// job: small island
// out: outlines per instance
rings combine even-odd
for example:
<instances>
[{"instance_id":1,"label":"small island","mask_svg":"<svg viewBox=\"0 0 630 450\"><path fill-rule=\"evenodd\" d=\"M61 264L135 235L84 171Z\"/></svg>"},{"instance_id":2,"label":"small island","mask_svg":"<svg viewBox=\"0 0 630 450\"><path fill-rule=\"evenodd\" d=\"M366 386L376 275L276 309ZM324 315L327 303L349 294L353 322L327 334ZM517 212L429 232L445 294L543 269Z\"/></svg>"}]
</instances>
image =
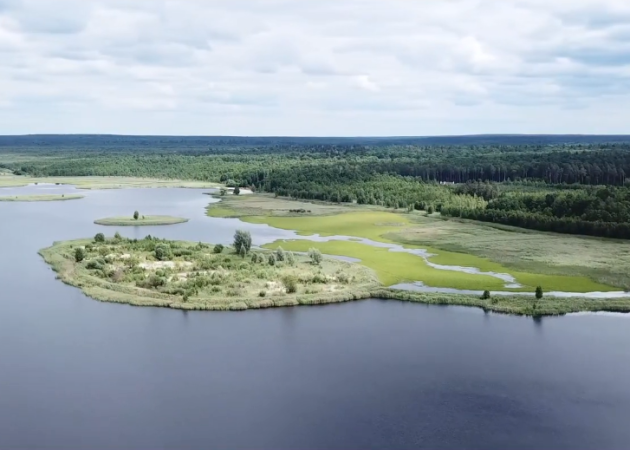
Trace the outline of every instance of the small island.
<instances>
[{"instance_id":1,"label":"small island","mask_svg":"<svg viewBox=\"0 0 630 450\"><path fill-rule=\"evenodd\" d=\"M49 194L45 195L27 195L5 196L0 196L0 202L39 202L56 201L60 201L75 200L84 198L84 195L72 194Z\"/></svg>"},{"instance_id":2,"label":"small island","mask_svg":"<svg viewBox=\"0 0 630 450\"><path fill-rule=\"evenodd\" d=\"M315 249L306 254L295 254L278 248L274 251L253 248L249 232L237 231L232 246L215 245L182 241L165 240L149 236L143 239L127 239L117 234L112 238L107 238L100 232L92 239L59 242L39 252L65 283L81 288L87 295L98 300L144 306L159 306L192 310L235 310L338 302L371 297L374 290L380 286L373 271L363 266L325 257Z\"/></svg>"},{"instance_id":3,"label":"small island","mask_svg":"<svg viewBox=\"0 0 630 450\"><path fill-rule=\"evenodd\" d=\"M99 219L94 221L95 224L107 226L147 226L170 225L184 223L189 221L190 219L165 215L150 215L144 216L135 211L133 215L128 217L123 216Z\"/></svg>"}]
</instances>

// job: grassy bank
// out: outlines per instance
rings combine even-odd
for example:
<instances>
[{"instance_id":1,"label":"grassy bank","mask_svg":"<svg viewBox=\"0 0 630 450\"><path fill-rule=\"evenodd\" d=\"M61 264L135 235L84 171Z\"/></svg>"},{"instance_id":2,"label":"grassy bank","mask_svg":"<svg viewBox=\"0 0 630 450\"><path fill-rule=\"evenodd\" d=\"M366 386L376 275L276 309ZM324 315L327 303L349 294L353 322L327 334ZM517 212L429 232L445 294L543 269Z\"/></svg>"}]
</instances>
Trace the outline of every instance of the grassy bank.
<instances>
[{"instance_id":1,"label":"grassy bank","mask_svg":"<svg viewBox=\"0 0 630 450\"><path fill-rule=\"evenodd\" d=\"M44 177L38 178L25 176L5 175L0 177L0 188L5 187L16 187L25 186L33 184L52 184L73 185L81 189L111 189L134 188L158 188L162 187L197 188L205 189L218 187L219 183L165 179L140 178L132 177Z\"/></svg>"},{"instance_id":2,"label":"grassy bank","mask_svg":"<svg viewBox=\"0 0 630 450\"><path fill-rule=\"evenodd\" d=\"M95 224L107 226L147 226L166 225L170 225L188 222L189 219L179 217L160 215L150 215L148 216L140 216L137 220L132 217L125 217L123 216L99 219L94 221Z\"/></svg>"},{"instance_id":3,"label":"grassy bank","mask_svg":"<svg viewBox=\"0 0 630 450\"><path fill-rule=\"evenodd\" d=\"M485 246L493 251L484 252L468 247L449 248L445 244L450 233L459 233L458 240L472 246L475 241L475 234L482 226L428 217L423 213L410 213L356 206L347 207L339 205L313 204L278 199L267 196L251 196L234 200L230 196L220 203L209 205L208 212L211 216L216 207L227 217L238 217L245 222L265 224L278 228L297 231L300 235L351 236L386 243L403 245L408 248L424 248L434 255L429 258L432 263L443 265L474 267L484 272L509 273L524 287L520 291L531 291L539 284L546 290L572 292L613 291L624 287L625 271L610 272L613 276L594 270L593 261L616 261L603 251L595 252L587 262L582 260L581 251L588 238L544 234L528 231L526 235L532 247L549 259L539 258L534 265L506 264L498 256L507 253L514 255L511 263L526 257L527 245L512 243L509 237L498 237L509 232L487 227L490 233L485 241ZM405 253L393 252L354 242L340 241L318 242L294 241L273 243L269 248L280 245L295 251L305 251L314 246L326 254L355 257L374 270L383 284L391 285L407 281L421 281L430 286L482 290L504 290L504 282L494 277L434 269L417 256ZM559 262L554 252L559 247L549 242L556 239L563 244L564 253L571 257ZM613 252L617 255L627 253L628 261L624 268L630 269L630 246L626 244ZM287 214L287 210L306 209L310 207L311 213ZM614 241L606 241L606 249L621 245ZM442 224L448 224L449 228L435 231ZM573 270L576 264L582 264L580 271ZM423 241L416 238L422 235L427 236ZM510 236L519 236L511 231Z\"/></svg>"},{"instance_id":4,"label":"grassy bank","mask_svg":"<svg viewBox=\"0 0 630 450\"><path fill-rule=\"evenodd\" d=\"M28 195L6 196L0 196L0 202L37 202L56 201L60 201L75 200L85 198L81 195L71 194L50 194L48 195Z\"/></svg>"},{"instance_id":5,"label":"grassy bank","mask_svg":"<svg viewBox=\"0 0 630 450\"><path fill-rule=\"evenodd\" d=\"M236 255L230 247L216 254L212 245L188 242L147 239L138 241L121 238L96 242L90 239L60 242L41 250L40 254L66 284L78 287L87 295L97 300L139 306L155 306L191 310L240 310L303 305L318 305L373 298L439 305L454 305L476 307L499 313L534 316L555 315L583 311L630 312L630 299L601 300L544 298L540 300L523 296L482 299L474 296L415 293L388 289L379 285L371 271L359 265L324 258L320 266L315 265L305 256L293 255L295 262L290 264L287 252L285 262L268 263L269 251L255 251L257 262L252 262L251 253L246 259ZM85 252L84 259L76 263L75 254L79 247ZM167 249L161 260L155 257L157 247Z\"/></svg>"}]
</instances>

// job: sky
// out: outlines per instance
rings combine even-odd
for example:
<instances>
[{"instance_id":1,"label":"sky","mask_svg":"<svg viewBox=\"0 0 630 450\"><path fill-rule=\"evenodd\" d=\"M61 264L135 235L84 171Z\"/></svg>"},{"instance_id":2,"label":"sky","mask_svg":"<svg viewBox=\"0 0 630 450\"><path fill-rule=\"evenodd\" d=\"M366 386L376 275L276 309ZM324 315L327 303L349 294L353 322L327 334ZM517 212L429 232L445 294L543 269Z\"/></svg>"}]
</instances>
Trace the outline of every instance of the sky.
<instances>
[{"instance_id":1,"label":"sky","mask_svg":"<svg viewBox=\"0 0 630 450\"><path fill-rule=\"evenodd\" d=\"M0 0L0 134L68 133L165 134L169 135L412 136L499 133L551 133L630 134L630 0L95 0Z\"/></svg>"}]
</instances>

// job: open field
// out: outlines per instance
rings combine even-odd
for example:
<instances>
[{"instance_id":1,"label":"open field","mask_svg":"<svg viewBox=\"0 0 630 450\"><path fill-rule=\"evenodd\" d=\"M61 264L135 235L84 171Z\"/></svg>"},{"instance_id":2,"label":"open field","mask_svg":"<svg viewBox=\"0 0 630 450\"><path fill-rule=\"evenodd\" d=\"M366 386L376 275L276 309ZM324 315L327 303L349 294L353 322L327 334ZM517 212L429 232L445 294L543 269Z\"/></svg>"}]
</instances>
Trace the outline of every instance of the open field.
<instances>
[{"instance_id":1,"label":"open field","mask_svg":"<svg viewBox=\"0 0 630 450\"><path fill-rule=\"evenodd\" d=\"M170 225L188 222L189 219L171 216L159 215L148 215L146 216L141 216L137 219L123 216L99 219L94 221L95 224L107 226L147 226L166 225Z\"/></svg>"},{"instance_id":2,"label":"open field","mask_svg":"<svg viewBox=\"0 0 630 450\"><path fill-rule=\"evenodd\" d=\"M379 286L372 271L362 266L325 258L320 265L312 264L307 256L286 254L281 258L278 253L264 250L253 250L243 258L230 247L217 254L212 245L178 241L169 241L150 238L139 240L116 238L98 242L96 236L94 240L87 239L57 243L39 252L64 282L81 288L86 294L99 300L150 306L167 306L172 308L234 310L278 306L324 303L354 299L355 295L367 298L371 290ZM77 263L76 251L84 252L84 258ZM277 258L272 264L269 259L272 254Z\"/></svg>"},{"instance_id":3,"label":"open field","mask_svg":"<svg viewBox=\"0 0 630 450\"><path fill-rule=\"evenodd\" d=\"M17 187L40 183L73 185L81 189L109 189L132 188L150 188L169 187L192 188L215 188L219 186L219 183L193 181L173 180L127 177L47 177L39 178L24 176L4 175L0 177L0 188L5 187Z\"/></svg>"},{"instance_id":4,"label":"open field","mask_svg":"<svg viewBox=\"0 0 630 450\"><path fill-rule=\"evenodd\" d=\"M396 212L379 209L320 204L317 215L296 217L272 213L274 208L291 209L302 207L306 203L263 196L251 196L246 199L228 202L231 216L252 223L262 223L282 229L295 230L300 234L330 236L338 235L358 237L386 243L401 244L408 248L424 248L434 255L429 260L437 264L475 267L485 272L509 273L528 290L540 284L546 290L559 290L569 292L609 291L630 286L630 244L620 241L543 233L515 228L509 231L478 223L428 217L423 213ZM320 243L294 241L285 245L296 251L311 246L329 254L356 257L375 270L384 284L395 284L403 279L422 281L431 286L460 288L470 281L467 289L493 289L499 279L473 275L474 280L469 280L460 273L431 269L420 257L399 253L393 253L362 244L340 241ZM215 208L211 204L208 213ZM583 257L586 248L588 258Z\"/></svg>"},{"instance_id":5,"label":"open field","mask_svg":"<svg viewBox=\"0 0 630 450\"><path fill-rule=\"evenodd\" d=\"M630 242L626 241L540 232L518 228L471 221L432 219L415 214L411 216L414 226L386 234L386 238L399 243L411 246L429 246L438 250L438 255L431 260L437 263L445 263L443 257L449 253L457 253L463 262L468 262L463 254L475 255L504 266L512 273L517 272L539 273L553 275L571 275L588 277L600 283L625 289L630 287ZM486 265L486 270L494 270Z\"/></svg>"},{"instance_id":6,"label":"open field","mask_svg":"<svg viewBox=\"0 0 630 450\"><path fill-rule=\"evenodd\" d=\"M236 218L252 216L295 217L308 217L322 215L330 215L337 214L354 210L360 210L364 211L371 207L361 207L350 205L338 205L320 202L301 201L275 197L274 195L268 194L259 194L243 196L230 194L224 196L218 197L222 200L218 203L213 203L208 206L207 211L207 215L212 217L231 218Z\"/></svg>"},{"instance_id":7,"label":"open field","mask_svg":"<svg viewBox=\"0 0 630 450\"><path fill-rule=\"evenodd\" d=\"M0 202L35 202L56 201L60 201L75 200L85 198L81 195L71 194L50 194L48 195L28 195L6 196L0 196Z\"/></svg>"},{"instance_id":8,"label":"open field","mask_svg":"<svg viewBox=\"0 0 630 450\"><path fill-rule=\"evenodd\" d=\"M487 275L478 275L438 269L429 266L421 257L408 253L392 252L385 248L379 248L355 242L333 240L333 241L315 243L306 240L278 241L264 247L275 248L279 245L288 250L304 252L313 247L318 248L323 254L346 256L360 259L362 264L374 270L377 274L380 282L387 286L412 281L421 281L428 286L461 289L501 291L505 290L503 280ZM429 258L433 262L440 264L476 267L486 272L510 273L524 287L512 290L519 292L533 292L539 284L545 291L584 292L619 290L613 287L595 282L585 277L547 275L510 271L496 263L481 260L475 256L441 252L429 249L438 252L438 256Z\"/></svg>"}]
</instances>

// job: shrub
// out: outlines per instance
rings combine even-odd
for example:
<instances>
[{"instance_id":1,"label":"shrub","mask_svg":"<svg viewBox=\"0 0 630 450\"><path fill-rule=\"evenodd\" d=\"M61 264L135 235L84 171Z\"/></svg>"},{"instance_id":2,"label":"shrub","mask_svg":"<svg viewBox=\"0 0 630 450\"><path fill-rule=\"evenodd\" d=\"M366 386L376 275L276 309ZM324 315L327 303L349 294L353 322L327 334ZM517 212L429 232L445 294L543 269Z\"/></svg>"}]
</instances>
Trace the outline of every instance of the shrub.
<instances>
[{"instance_id":1,"label":"shrub","mask_svg":"<svg viewBox=\"0 0 630 450\"><path fill-rule=\"evenodd\" d=\"M167 247L163 245L157 245L155 249L155 256L157 260L161 261L168 260L170 256L170 248Z\"/></svg>"},{"instance_id":2,"label":"shrub","mask_svg":"<svg viewBox=\"0 0 630 450\"><path fill-rule=\"evenodd\" d=\"M133 218L136 220L138 220L139 216L139 212L137 211L135 211L133 215Z\"/></svg>"},{"instance_id":3,"label":"shrub","mask_svg":"<svg viewBox=\"0 0 630 450\"><path fill-rule=\"evenodd\" d=\"M86 267L91 270L101 270L104 268L104 264L103 264L98 260L90 260L92 261L88 261Z\"/></svg>"},{"instance_id":4,"label":"shrub","mask_svg":"<svg viewBox=\"0 0 630 450\"><path fill-rule=\"evenodd\" d=\"M338 274L337 278L340 283L346 284L350 282L348 275L344 273L339 273L341 274Z\"/></svg>"},{"instance_id":5,"label":"shrub","mask_svg":"<svg viewBox=\"0 0 630 450\"><path fill-rule=\"evenodd\" d=\"M316 265L320 265L323 259L321 252L317 249L316 248L313 248L309 249L308 254L310 258L312 263Z\"/></svg>"},{"instance_id":6,"label":"shrub","mask_svg":"<svg viewBox=\"0 0 630 450\"><path fill-rule=\"evenodd\" d=\"M290 266L294 266L296 262L295 259L294 254L291 252L286 252L285 254L285 258L287 262Z\"/></svg>"},{"instance_id":7,"label":"shrub","mask_svg":"<svg viewBox=\"0 0 630 450\"><path fill-rule=\"evenodd\" d=\"M275 253L276 257L276 260L281 262L284 261L285 261L285 253L282 247L278 247L278 248Z\"/></svg>"},{"instance_id":8,"label":"shrub","mask_svg":"<svg viewBox=\"0 0 630 450\"><path fill-rule=\"evenodd\" d=\"M434 213L434 208L433 206L429 206L427 209L427 214L430 215Z\"/></svg>"},{"instance_id":9,"label":"shrub","mask_svg":"<svg viewBox=\"0 0 630 450\"><path fill-rule=\"evenodd\" d=\"M213 250L215 254L219 254L223 252L224 248L225 247L221 244L217 244L214 246L214 250Z\"/></svg>"},{"instance_id":10,"label":"shrub","mask_svg":"<svg viewBox=\"0 0 630 450\"><path fill-rule=\"evenodd\" d=\"M146 280L137 281L136 284L139 287L147 289L160 287L166 285L166 280L164 277L160 277L154 274L145 279Z\"/></svg>"},{"instance_id":11,"label":"shrub","mask_svg":"<svg viewBox=\"0 0 630 450\"><path fill-rule=\"evenodd\" d=\"M484 290L483 295L482 293L481 299L482 299L486 300L491 298L491 295L489 290Z\"/></svg>"},{"instance_id":12,"label":"shrub","mask_svg":"<svg viewBox=\"0 0 630 450\"><path fill-rule=\"evenodd\" d=\"M298 285L297 283L297 279L295 276L291 275L287 275L282 280L286 290L286 293L293 293L297 292Z\"/></svg>"},{"instance_id":13,"label":"shrub","mask_svg":"<svg viewBox=\"0 0 630 450\"><path fill-rule=\"evenodd\" d=\"M77 263L81 262L85 259L86 253L85 255L85 250L81 247L77 247L75 250L74 254L75 260Z\"/></svg>"},{"instance_id":14,"label":"shrub","mask_svg":"<svg viewBox=\"0 0 630 450\"><path fill-rule=\"evenodd\" d=\"M262 289L259 293L259 297L265 297L266 295L266 291L262 291Z\"/></svg>"},{"instance_id":15,"label":"shrub","mask_svg":"<svg viewBox=\"0 0 630 450\"><path fill-rule=\"evenodd\" d=\"M268 264L271 266L275 266L276 262L276 258L274 254L270 254L268 258Z\"/></svg>"},{"instance_id":16,"label":"shrub","mask_svg":"<svg viewBox=\"0 0 630 450\"><path fill-rule=\"evenodd\" d=\"M101 243L105 241L105 237L103 233L97 233L94 238L94 241L97 242Z\"/></svg>"},{"instance_id":17,"label":"shrub","mask_svg":"<svg viewBox=\"0 0 630 450\"><path fill-rule=\"evenodd\" d=\"M122 238L119 232L116 232L114 236L115 239L118 240L118 241L122 239Z\"/></svg>"},{"instance_id":18,"label":"shrub","mask_svg":"<svg viewBox=\"0 0 630 450\"><path fill-rule=\"evenodd\" d=\"M537 286L536 288L535 295L536 299L542 299L543 295L543 290L541 286Z\"/></svg>"},{"instance_id":19,"label":"shrub","mask_svg":"<svg viewBox=\"0 0 630 450\"><path fill-rule=\"evenodd\" d=\"M239 195L240 193L240 189L238 186L234 188L233 194L235 195Z\"/></svg>"},{"instance_id":20,"label":"shrub","mask_svg":"<svg viewBox=\"0 0 630 450\"><path fill-rule=\"evenodd\" d=\"M255 253L253 253L251 257L251 261L253 265L254 264L258 263L258 255Z\"/></svg>"},{"instance_id":21,"label":"shrub","mask_svg":"<svg viewBox=\"0 0 630 450\"><path fill-rule=\"evenodd\" d=\"M247 254L247 252L245 248L245 246L241 246L241 247L239 251L239 256L242 256L240 257L245 258Z\"/></svg>"},{"instance_id":22,"label":"shrub","mask_svg":"<svg viewBox=\"0 0 630 450\"><path fill-rule=\"evenodd\" d=\"M311 281L312 283L317 284L326 284L328 280L327 279L326 277L321 274L316 274L312 277Z\"/></svg>"},{"instance_id":23,"label":"shrub","mask_svg":"<svg viewBox=\"0 0 630 450\"><path fill-rule=\"evenodd\" d=\"M234 247L237 254L241 254L241 248L245 248L245 253L247 253L251 250L252 240L250 232L241 230L237 230L234 235Z\"/></svg>"}]
</instances>

